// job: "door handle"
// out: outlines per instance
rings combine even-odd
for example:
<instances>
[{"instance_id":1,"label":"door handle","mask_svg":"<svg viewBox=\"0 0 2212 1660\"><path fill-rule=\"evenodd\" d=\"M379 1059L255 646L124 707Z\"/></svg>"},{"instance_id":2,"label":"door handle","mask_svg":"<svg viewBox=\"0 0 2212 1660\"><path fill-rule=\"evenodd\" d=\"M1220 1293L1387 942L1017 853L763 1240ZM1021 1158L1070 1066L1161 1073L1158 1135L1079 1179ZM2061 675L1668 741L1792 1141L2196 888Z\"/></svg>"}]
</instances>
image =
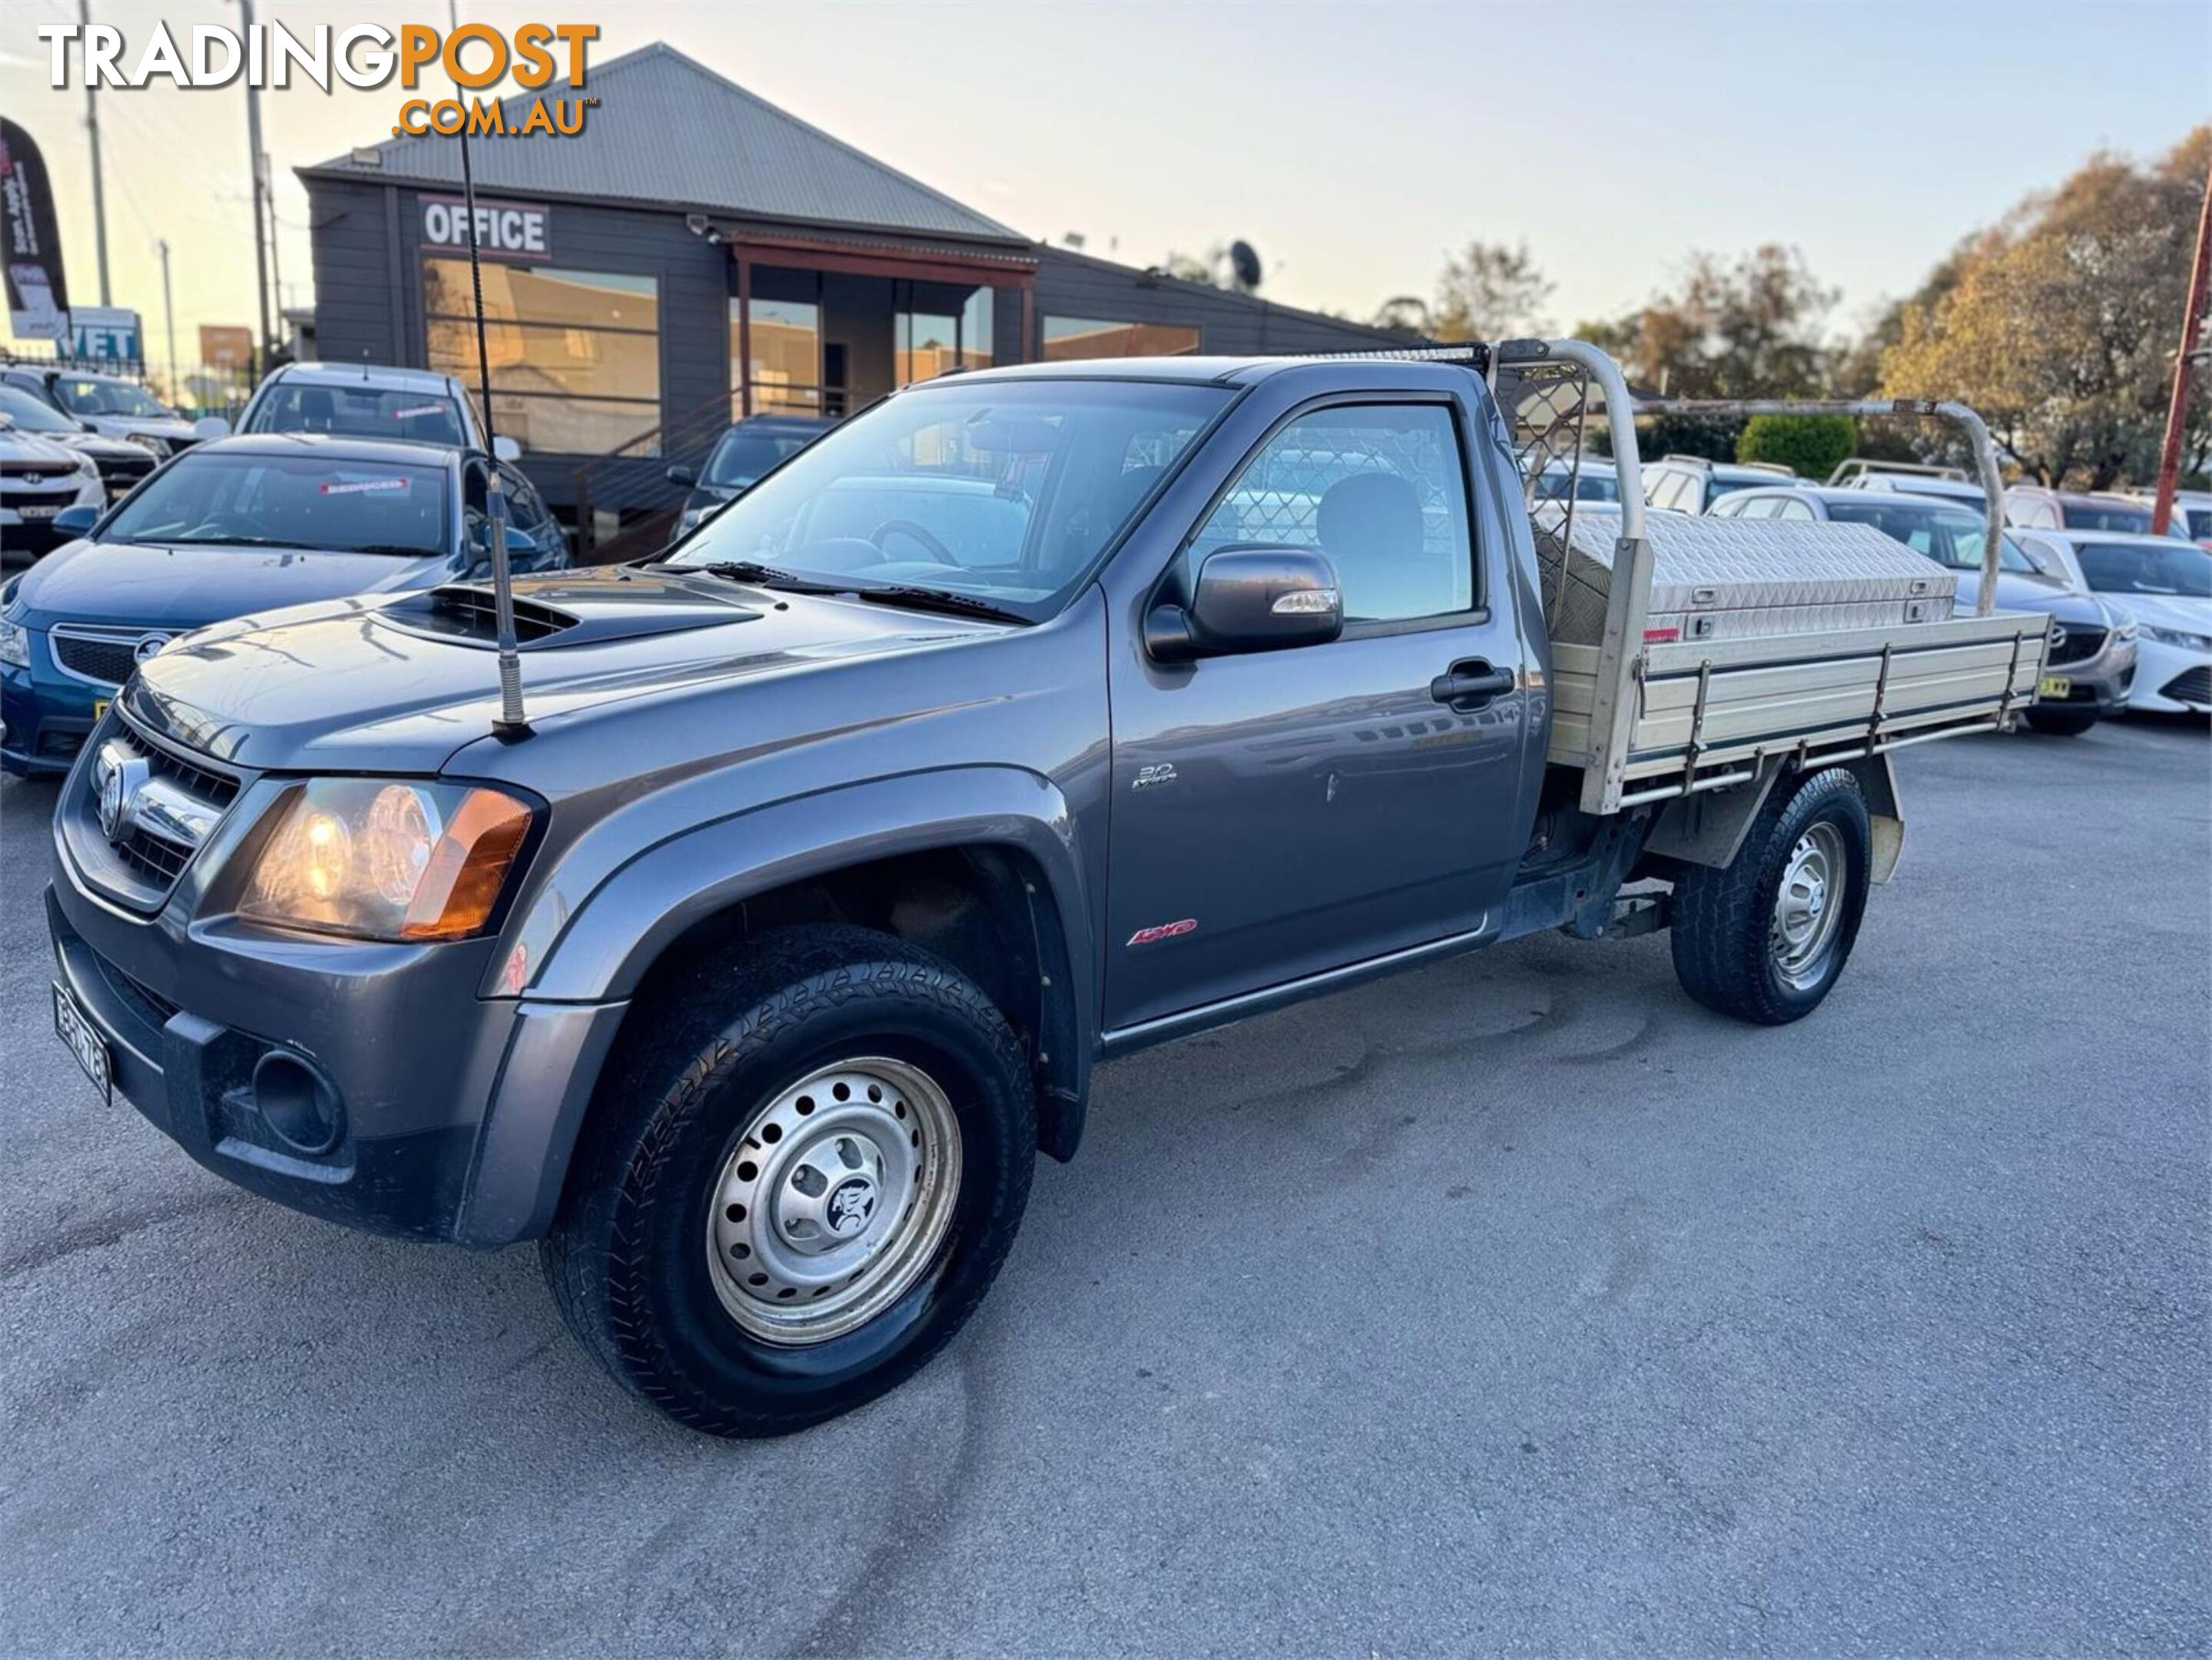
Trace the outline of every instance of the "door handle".
<instances>
[{"instance_id":1,"label":"door handle","mask_svg":"<svg viewBox=\"0 0 2212 1660\"><path fill-rule=\"evenodd\" d=\"M1516 689L1516 677L1512 667L1492 667L1486 659L1473 659L1455 663L1447 672L1432 679L1429 689L1432 699L1458 711L1469 712L1483 708L1496 697Z\"/></svg>"}]
</instances>

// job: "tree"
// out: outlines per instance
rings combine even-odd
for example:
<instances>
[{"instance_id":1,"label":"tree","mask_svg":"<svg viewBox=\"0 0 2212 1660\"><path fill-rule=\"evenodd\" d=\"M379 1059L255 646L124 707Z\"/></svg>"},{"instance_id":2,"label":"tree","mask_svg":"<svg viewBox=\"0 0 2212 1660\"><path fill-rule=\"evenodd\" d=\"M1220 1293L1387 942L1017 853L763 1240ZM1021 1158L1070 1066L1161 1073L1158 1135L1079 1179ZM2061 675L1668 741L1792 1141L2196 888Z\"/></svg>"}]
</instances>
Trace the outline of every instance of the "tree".
<instances>
[{"instance_id":1,"label":"tree","mask_svg":"<svg viewBox=\"0 0 2212 1660\"><path fill-rule=\"evenodd\" d=\"M2154 475L2189 271L2195 216L2212 166L2212 126L2198 127L2158 162L2142 167L2106 152L2095 155L2052 192L2031 197L1959 252L1954 283L1900 309L1896 341L1880 354L1881 391L1891 396L1957 397L1976 407L2028 472L2043 482L2100 488ZM2202 465L2212 448L2212 388L2194 399L2185 448L2191 465Z\"/></svg>"},{"instance_id":2,"label":"tree","mask_svg":"<svg viewBox=\"0 0 2212 1660\"><path fill-rule=\"evenodd\" d=\"M1449 256L1441 275L1432 317L1434 337L1446 341L1491 341L1542 335L1548 328L1540 309L1555 286L1536 268L1525 243L1513 247L1472 240L1461 254Z\"/></svg>"},{"instance_id":3,"label":"tree","mask_svg":"<svg viewBox=\"0 0 2212 1660\"><path fill-rule=\"evenodd\" d=\"M1801 477L1824 483L1839 464L1856 452L1857 431L1850 417L1840 415L1766 415L1753 416L1747 423L1737 442L1735 459L1741 462L1769 462L1787 465Z\"/></svg>"},{"instance_id":4,"label":"tree","mask_svg":"<svg viewBox=\"0 0 2212 1660\"><path fill-rule=\"evenodd\" d=\"M1577 331L1612 351L1636 385L1673 397L1796 397L1825 392L1832 361L1820 327L1837 294L1814 279L1797 249L1769 244L1729 263L1705 252L1692 254L1679 292L1656 296L1638 312Z\"/></svg>"}]
</instances>

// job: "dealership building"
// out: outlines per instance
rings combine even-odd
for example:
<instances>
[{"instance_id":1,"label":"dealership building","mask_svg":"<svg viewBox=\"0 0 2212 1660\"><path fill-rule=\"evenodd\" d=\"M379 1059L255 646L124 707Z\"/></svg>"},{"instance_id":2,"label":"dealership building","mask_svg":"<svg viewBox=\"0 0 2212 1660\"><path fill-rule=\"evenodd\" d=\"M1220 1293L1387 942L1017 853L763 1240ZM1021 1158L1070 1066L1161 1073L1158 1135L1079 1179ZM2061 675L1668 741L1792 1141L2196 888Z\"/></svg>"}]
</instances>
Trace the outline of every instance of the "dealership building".
<instances>
[{"instance_id":1,"label":"dealership building","mask_svg":"<svg viewBox=\"0 0 2212 1660\"><path fill-rule=\"evenodd\" d=\"M758 413L842 416L899 386L958 368L1095 356L1352 350L1396 342L1367 327L1038 243L774 106L662 43L599 65L587 78L597 105L580 137L483 137L471 142L495 425L526 446L525 465L556 508L624 516L660 500L670 461L694 460L731 418ZM310 198L319 357L440 368L477 381L458 139L400 137L299 171Z\"/></svg>"}]
</instances>

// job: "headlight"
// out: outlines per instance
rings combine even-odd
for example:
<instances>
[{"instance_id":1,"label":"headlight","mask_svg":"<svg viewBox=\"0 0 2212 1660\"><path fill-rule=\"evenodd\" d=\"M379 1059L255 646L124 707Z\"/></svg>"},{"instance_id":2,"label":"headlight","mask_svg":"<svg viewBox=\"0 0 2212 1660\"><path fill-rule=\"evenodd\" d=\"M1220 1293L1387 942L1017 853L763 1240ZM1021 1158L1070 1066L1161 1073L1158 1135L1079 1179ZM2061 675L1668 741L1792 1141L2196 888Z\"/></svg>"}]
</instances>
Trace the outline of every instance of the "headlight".
<instances>
[{"instance_id":1,"label":"headlight","mask_svg":"<svg viewBox=\"0 0 2212 1660\"><path fill-rule=\"evenodd\" d=\"M79 451L75 455L76 470L80 475L96 479L100 477L96 460L90 454Z\"/></svg>"},{"instance_id":2,"label":"headlight","mask_svg":"<svg viewBox=\"0 0 2212 1660\"><path fill-rule=\"evenodd\" d=\"M166 458L171 453L171 447L167 440L156 435L139 434L131 435L132 440L148 448L157 457Z\"/></svg>"},{"instance_id":3,"label":"headlight","mask_svg":"<svg viewBox=\"0 0 2212 1660\"><path fill-rule=\"evenodd\" d=\"M2144 624L2141 626L2142 634L2151 640L2185 649L2199 652L2212 652L2212 637Z\"/></svg>"},{"instance_id":4,"label":"headlight","mask_svg":"<svg viewBox=\"0 0 2212 1660\"><path fill-rule=\"evenodd\" d=\"M2124 643L2137 640L2139 630L2138 623L2132 620L2126 620L2118 623L2112 632L2115 641Z\"/></svg>"},{"instance_id":5,"label":"headlight","mask_svg":"<svg viewBox=\"0 0 2212 1660\"><path fill-rule=\"evenodd\" d=\"M361 779L325 779L296 787L275 807L279 821L258 856L238 908L241 915L315 931L382 940L449 940L479 933L488 925L533 819L530 806L493 788Z\"/></svg>"},{"instance_id":6,"label":"headlight","mask_svg":"<svg viewBox=\"0 0 2212 1660\"><path fill-rule=\"evenodd\" d=\"M0 665L27 670L30 666L28 630L18 623L0 619Z\"/></svg>"}]
</instances>

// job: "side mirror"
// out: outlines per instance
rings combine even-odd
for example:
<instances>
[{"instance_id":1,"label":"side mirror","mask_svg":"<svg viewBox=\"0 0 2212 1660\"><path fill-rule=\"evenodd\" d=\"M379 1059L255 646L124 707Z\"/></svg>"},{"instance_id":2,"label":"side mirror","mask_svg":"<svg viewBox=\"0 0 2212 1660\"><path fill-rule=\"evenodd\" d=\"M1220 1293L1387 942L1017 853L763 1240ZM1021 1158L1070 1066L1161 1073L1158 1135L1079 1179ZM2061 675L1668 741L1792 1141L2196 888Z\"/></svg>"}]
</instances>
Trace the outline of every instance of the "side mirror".
<instances>
[{"instance_id":1,"label":"side mirror","mask_svg":"<svg viewBox=\"0 0 2212 1660\"><path fill-rule=\"evenodd\" d=\"M89 533L100 516L100 509L88 506L70 506L59 511L52 521L54 530L71 538L80 538Z\"/></svg>"},{"instance_id":2,"label":"side mirror","mask_svg":"<svg viewBox=\"0 0 2212 1660\"><path fill-rule=\"evenodd\" d=\"M668 483L684 488L696 488L697 483L697 473L693 467L683 465L671 465L665 472Z\"/></svg>"},{"instance_id":3,"label":"side mirror","mask_svg":"<svg viewBox=\"0 0 2212 1660\"><path fill-rule=\"evenodd\" d=\"M1157 605L1146 622L1146 650L1158 662L1188 662L1204 656L1288 648L1328 642L1340 636L1344 623L1340 589L1332 562L1317 550L1300 547L1242 547L1220 550L1207 556L1200 568L1190 605Z\"/></svg>"},{"instance_id":4,"label":"side mirror","mask_svg":"<svg viewBox=\"0 0 2212 1660\"><path fill-rule=\"evenodd\" d=\"M494 437L491 448L495 459L505 462L518 461L523 453L523 447L517 440L504 435L498 435Z\"/></svg>"},{"instance_id":5,"label":"side mirror","mask_svg":"<svg viewBox=\"0 0 2212 1660\"><path fill-rule=\"evenodd\" d=\"M201 441L211 441L228 436L231 429L228 422L219 417L206 417L193 422L192 429L195 438Z\"/></svg>"}]
</instances>

